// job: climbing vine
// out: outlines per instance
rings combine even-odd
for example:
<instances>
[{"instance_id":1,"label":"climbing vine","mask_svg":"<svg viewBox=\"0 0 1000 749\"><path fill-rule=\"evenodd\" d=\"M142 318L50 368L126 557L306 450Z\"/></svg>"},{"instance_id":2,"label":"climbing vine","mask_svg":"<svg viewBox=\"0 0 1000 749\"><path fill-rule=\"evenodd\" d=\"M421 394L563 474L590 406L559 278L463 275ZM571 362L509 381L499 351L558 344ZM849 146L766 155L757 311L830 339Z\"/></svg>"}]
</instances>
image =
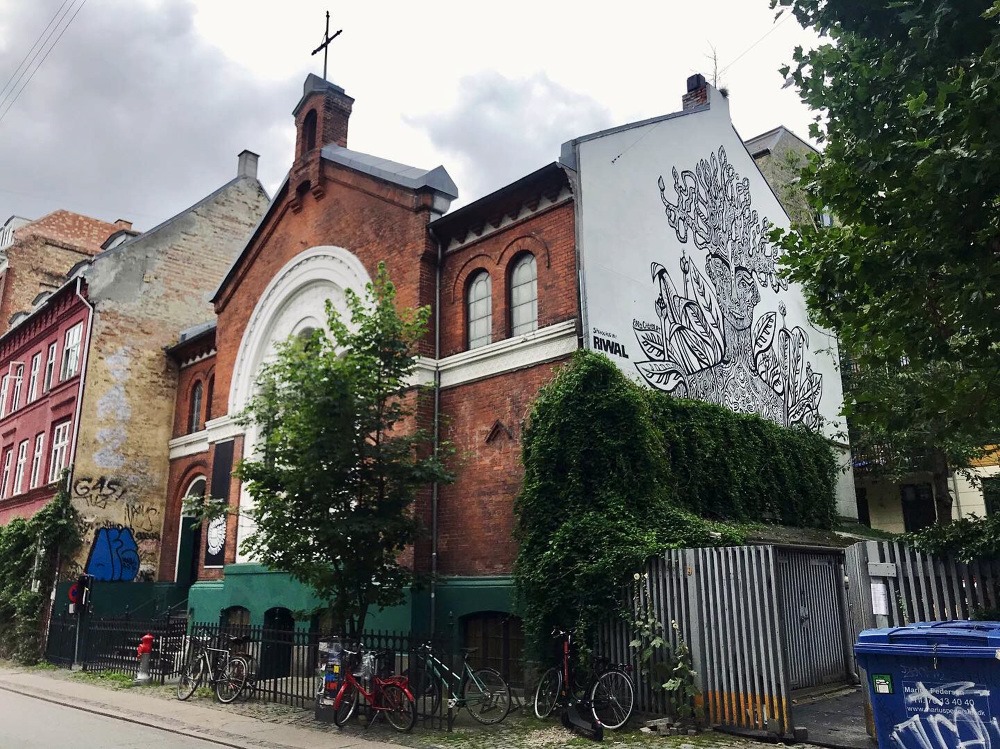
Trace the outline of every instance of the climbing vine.
<instances>
[{"instance_id":1,"label":"climbing vine","mask_svg":"<svg viewBox=\"0 0 1000 749\"><path fill-rule=\"evenodd\" d=\"M734 414L718 406L678 399L634 384L605 356L581 350L539 394L523 436L524 483L515 504L519 553L514 570L516 604L522 616L529 640L539 646L553 627L575 630L586 639L611 612L620 608L622 587L648 558L669 548L741 545L746 536L737 523L768 521L797 526L829 527L834 519L836 463L824 437L801 429L785 429L758 417Z\"/></svg>"},{"instance_id":2,"label":"climbing vine","mask_svg":"<svg viewBox=\"0 0 1000 749\"><path fill-rule=\"evenodd\" d=\"M29 520L17 518L0 528L0 657L11 658L26 663L35 663L41 658L43 617L60 560L70 557L80 545L79 518L62 481L59 491L50 503Z\"/></svg>"}]
</instances>

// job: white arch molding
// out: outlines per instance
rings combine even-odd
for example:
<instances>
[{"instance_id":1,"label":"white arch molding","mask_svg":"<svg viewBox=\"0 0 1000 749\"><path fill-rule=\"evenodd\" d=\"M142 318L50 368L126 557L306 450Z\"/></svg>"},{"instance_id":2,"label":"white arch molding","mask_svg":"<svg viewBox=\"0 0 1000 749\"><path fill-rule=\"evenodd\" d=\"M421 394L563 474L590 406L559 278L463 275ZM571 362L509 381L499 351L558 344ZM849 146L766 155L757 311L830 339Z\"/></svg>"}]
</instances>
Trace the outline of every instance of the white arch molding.
<instances>
[{"instance_id":1,"label":"white arch molding","mask_svg":"<svg viewBox=\"0 0 1000 749\"><path fill-rule=\"evenodd\" d=\"M345 293L348 288L361 295L371 279L362 262L346 249L334 246L318 246L298 254L275 275L259 299L249 319L239 347L230 388L228 414L235 415L243 411L255 391L257 375L262 365L275 355L275 344L308 328L326 328L325 302L329 298L340 312L346 313ZM252 524L242 511L238 516L237 539L237 562L250 561L239 550L244 538L253 530ZM244 456L252 456L257 437L252 425L244 432ZM241 487L240 510L250 509L252 501L247 491Z\"/></svg>"}]
</instances>

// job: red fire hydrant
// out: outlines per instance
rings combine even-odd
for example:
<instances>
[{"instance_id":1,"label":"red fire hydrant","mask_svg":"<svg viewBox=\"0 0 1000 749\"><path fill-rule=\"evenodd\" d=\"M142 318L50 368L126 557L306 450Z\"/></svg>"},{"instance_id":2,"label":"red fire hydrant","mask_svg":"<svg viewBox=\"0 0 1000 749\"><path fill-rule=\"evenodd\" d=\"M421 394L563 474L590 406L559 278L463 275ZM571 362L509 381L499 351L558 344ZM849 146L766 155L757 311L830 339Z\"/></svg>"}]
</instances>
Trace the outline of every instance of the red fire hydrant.
<instances>
[{"instance_id":1,"label":"red fire hydrant","mask_svg":"<svg viewBox=\"0 0 1000 749\"><path fill-rule=\"evenodd\" d=\"M152 634L148 633L141 638L140 644L137 648L137 654L140 661L139 670L135 682L138 684L147 684L151 682L152 678L150 671L150 663L153 646L154 638Z\"/></svg>"}]
</instances>

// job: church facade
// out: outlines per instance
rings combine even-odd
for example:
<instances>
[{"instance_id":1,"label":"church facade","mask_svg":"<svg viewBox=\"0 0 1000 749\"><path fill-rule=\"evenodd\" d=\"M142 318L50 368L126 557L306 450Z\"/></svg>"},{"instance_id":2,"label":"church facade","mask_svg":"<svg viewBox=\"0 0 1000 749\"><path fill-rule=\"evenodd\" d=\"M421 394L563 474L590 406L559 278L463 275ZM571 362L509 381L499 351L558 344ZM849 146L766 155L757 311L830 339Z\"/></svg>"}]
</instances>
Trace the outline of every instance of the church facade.
<instances>
[{"instance_id":1,"label":"church facade","mask_svg":"<svg viewBox=\"0 0 1000 749\"><path fill-rule=\"evenodd\" d=\"M413 565L437 580L430 591L415 592L405 606L376 614L372 627L451 630L467 639L485 632L517 640L520 630L511 613L510 574L515 555L513 502L521 482L520 435L540 386L581 346L604 351L636 380L681 395L704 398L784 423L817 426L839 410L840 384L833 362L820 356L822 333L805 329L800 294L775 278L774 253L762 239L764 218L786 226L789 220L729 122L728 105L701 78L684 113L572 141L557 161L455 211L447 211L458 190L444 168L418 169L350 150L346 138L353 99L335 85L310 75L295 111L296 151L289 175L214 295L215 318L186 331L167 353L179 373L160 579L196 579L188 596L194 619L275 625L320 604L285 575L268 571L240 552L248 521L231 516L195 533L183 516L184 496L208 494L245 508L249 499L232 473L237 462L253 450L255 435L236 421L252 394L257 373L280 339L323 324L326 299L342 309L345 290L361 291L383 260L403 306L431 305L432 328L420 347L419 381L434 388L434 412L423 414L455 448L457 481L420 496L415 509L432 534L413 548ZM644 126L652 129L646 149L614 159ZM853 489L841 501L841 514L854 516Z\"/></svg>"}]
</instances>

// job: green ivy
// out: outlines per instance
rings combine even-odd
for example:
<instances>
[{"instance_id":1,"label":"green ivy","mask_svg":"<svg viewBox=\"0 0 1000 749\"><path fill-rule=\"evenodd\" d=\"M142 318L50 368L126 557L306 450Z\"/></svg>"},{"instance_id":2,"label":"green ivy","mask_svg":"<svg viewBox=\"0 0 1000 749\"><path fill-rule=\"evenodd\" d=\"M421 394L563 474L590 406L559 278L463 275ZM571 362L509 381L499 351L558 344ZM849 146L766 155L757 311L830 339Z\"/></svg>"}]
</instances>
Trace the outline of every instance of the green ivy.
<instances>
[{"instance_id":1,"label":"green ivy","mask_svg":"<svg viewBox=\"0 0 1000 749\"><path fill-rule=\"evenodd\" d=\"M61 482L59 491L50 503L29 520L17 518L0 528L0 657L11 658L27 664L37 663L42 653L42 626L48 594L54 582L60 560L70 557L80 546L79 518L65 489L65 482Z\"/></svg>"},{"instance_id":2,"label":"green ivy","mask_svg":"<svg viewBox=\"0 0 1000 749\"><path fill-rule=\"evenodd\" d=\"M581 351L540 392L523 435L524 483L515 504L518 554L514 569L515 597L530 642L538 647L552 628L573 629L587 639L608 614L620 608L622 587L648 558L670 548L741 545L746 538L738 523L768 521L790 525L829 528L834 518L836 463L826 439L806 431L785 429L755 416L738 415L720 407L680 399L634 384L604 355Z\"/></svg>"}]
</instances>

